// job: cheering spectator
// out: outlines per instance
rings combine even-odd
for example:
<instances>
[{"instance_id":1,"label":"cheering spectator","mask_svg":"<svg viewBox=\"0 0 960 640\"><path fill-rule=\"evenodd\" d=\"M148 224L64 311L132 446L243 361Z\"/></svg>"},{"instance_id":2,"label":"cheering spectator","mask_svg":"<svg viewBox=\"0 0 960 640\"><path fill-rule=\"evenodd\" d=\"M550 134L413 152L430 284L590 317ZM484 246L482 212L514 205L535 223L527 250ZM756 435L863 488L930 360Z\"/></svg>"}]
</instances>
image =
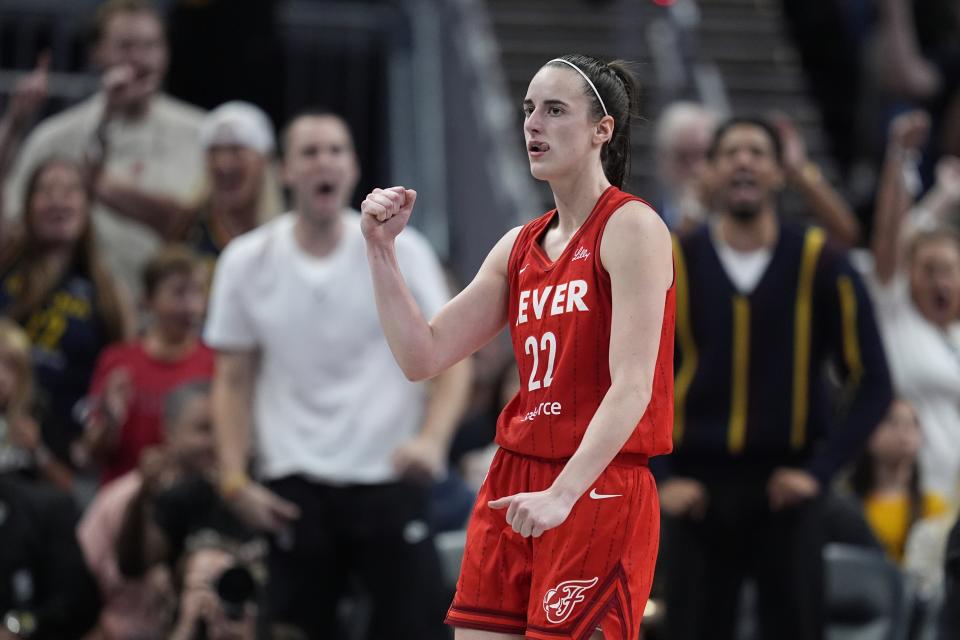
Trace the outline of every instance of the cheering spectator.
<instances>
[{"instance_id":1,"label":"cheering spectator","mask_svg":"<svg viewBox=\"0 0 960 640\"><path fill-rule=\"evenodd\" d=\"M93 167L95 190L99 198L123 215L148 225L168 241L182 242L207 259L214 261L229 241L279 214L282 204L274 168L274 138L272 126L267 116L256 106L243 102L229 102L209 113L202 122L200 137L206 160L206 175L199 197L193 204L184 205L180 200L143 190L131 182L117 179Z\"/></svg>"},{"instance_id":2,"label":"cheering spectator","mask_svg":"<svg viewBox=\"0 0 960 640\"><path fill-rule=\"evenodd\" d=\"M110 637L160 638L170 621L169 599L172 595L170 576L183 559L191 538L211 529L220 533L218 539L247 541L251 533L241 526L219 500L212 478L216 471L212 431L210 421L209 382L186 382L170 392L164 403L163 425L166 437L163 445L145 451L138 469L129 472L104 487L91 505L78 528L78 535L89 565L97 578L104 603L99 626Z\"/></svg>"},{"instance_id":3,"label":"cheering spectator","mask_svg":"<svg viewBox=\"0 0 960 640\"><path fill-rule=\"evenodd\" d=\"M466 400L470 370L457 365L425 385L409 383L395 362L379 326L358 213L347 208L359 174L350 131L340 116L311 111L294 119L285 133L284 176L293 193L295 210L233 241L218 262L205 337L217 351L213 402L224 497L250 524L271 534L266 611L270 623L296 626L311 638L334 635L336 603L354 576L373 600L372 637L429 639L445 637L440 566L428 524L427 486L444 471L449 440ZM404 234L398 250L416 297L430 315L444 303L449 294L438 261L420 235ZM262 484L248 478L248 456L254 445Z\"/></svg>"},{"instance_id":4,"label":"cheering spectator","mask_svg":"<svg viewBox=\"0 0 960 640\"><path fill-rule=\"evenodd\" d=\"M71 461L71 446L81 435L83 428L75 407L89 387L91 371L102 349L111 342L120 340L130 333L132 312L104 267L90 224L90 204L80 167L70 160L54 158L41 163L27 182L22 234L9 238L0 253L0 310L24 327L32 343L32 358L39 399L44 408L41 439L61 462Z\"/></svg>"},{"instance_id":5,"label":"cheering spectator","mask_svg":"<svg viewBox=\"0 0 960 640\"><path fill-rule=\"evenodd\" d=\"M960 318L960 235L942 224L942 217L960 202L960 175L955 160L942 160L937 187L911 214L912 197L909 176L927 136L929 121L924 112L907 112L892 122L878 199L872 243L874 266L869 279L896 392L915 408L923 434L920 452L922 490L952 497L960 471L960 328L957 323Z\"/></svg>"},{"instance_id":6,"label":"cheering spectator","mask_svg":"<svg viewBox=\"0 0 960 640\"><path fill-rule=\"evenodd\" d=\"M709 154L719 209L714 221L675 243L677 290L677 339L676 400L673 456L656 459L664 521L664 560L668 630L671 639L733 638L740 587L747 575L757 579L759 624L764 637L803 640L821 637L823 622L822 555L822 496L834 474L858 452L890 403L890 385L885 359L866 291L843 251L827 241L823 229L798 227L779 220L777 198L785 180L781 140L775 128L764 120L734 118L717 129ZM827 363L834 364L845 384L844 411L837 413L826 374Z\"/></svg>"},{"instance_id":7,"label":"cheering spectator","mask_svg":"<svg viewBox=\"0 0 960 640\"><path fill-rule=\"evenodd\" d=\"M39 424L32 415L34 386L31 358L31 346L28 336L18 325L6 318L0 318L0 472L19 472L30 476L39 475L64 490L69 490L72 483L72 475L70 469L52 455L41 439Z\"/></svg>"},{"instance_id":8,"label":"cheering spectator","mask_svg":"<svg viewBox=\"0 0 960 640\"><path fill-rule=\"evenodd\" d=\"M11 175L6 201L8 214L22 213L21 200L29 178L38 164L51 155L59 155L76 160L85 157L95 165L107 145L111 148L106 170L109 175L131 182L141 189L185 200L195 190L203 169L199 130L202 112L162 93L161 88L167 67L168 55L162 18L148 0L107 0L97 9L92 57L103 74L103 90L79 104L41 123L25 142L24 150ZM124 278L132 289L136 289L142 265L158 249L158 238L149 228L117 216L109 210L98 206L94 214L97 231L105 249L108 266L116 276Z\"/></svg>"},{"instance_id":9,"label":"cheering spectator","mask_svg":"<svg viewBox=\"0 0 960 640\"><path fill-rule=\"evenodd\" d=\"M200 341L200 329L205 308L206 274L203 263L195 253L182 246L171 246L158 253L146 266L143 277L143 287L149 324L145 335L137 341L118 343L107 348L99 359L92 381L90 394L94 402L84 440L94 458L102 463L102 477L104 484L135 468L144 449L162 442L161 414L165 397L169 391L185 381L211 378L213 374L213 352Z\"/></svg>"},{"instance_id":10,"label":"cheering spectator","mask_svg":"<svg viewBox=\"0 0 960 640\"><path fill-rule=\"evenodd\" d=\"M707 108L693 102L677 102L667 106L660 116L655 133L655 149L660 205L656 208L671 229L682 231L691 229L705 219L708 204L705 200L704 174L707 164L707 153L716 124L716 116Z\"/></svg>"},{"instance_id":11,"label":"cheering spectator","mask_svg":"<svg viewBox=\"0 0 960 640\"><path fill-rule=\"evenodd\" d=\"M919 519L939 516L946 512L947 504L942 496L921 490L917 458L922 436L916 413L908 402L895 400L886 416L879 424L854 467L851 479L852 490L862 499L866 517L876 537L884 547L889 557L899 563L903 558L906 542L911 529Z\"/></svg>"}]
</instances>

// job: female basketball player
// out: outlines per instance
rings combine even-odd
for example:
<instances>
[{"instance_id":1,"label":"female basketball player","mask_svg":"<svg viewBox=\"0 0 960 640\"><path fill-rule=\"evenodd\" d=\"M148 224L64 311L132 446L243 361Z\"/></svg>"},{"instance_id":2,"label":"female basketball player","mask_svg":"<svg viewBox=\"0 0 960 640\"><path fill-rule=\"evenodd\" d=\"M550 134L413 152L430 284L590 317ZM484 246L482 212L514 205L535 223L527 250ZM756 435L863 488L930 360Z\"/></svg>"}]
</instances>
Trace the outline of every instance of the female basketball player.
<instances>
[{"instance_id":1,"label":"female basketball player","mask_svg":"<svg viewBox=\"0 0 960 640\"><path fill-rule=\"evenodd\" d=\"M670 233L647 204L620 190L629 162L631 113L636 101L636 82L623 65L572 54L546 63L531 80L524 103L524 131L532 174L550 184L557 208L505 235L492 250L472 283L429 323L421 315L397 265L393 240L408 222L417 193L401 187L374 190L363 203L363 225L381 322L397 361L411 380L432 377L486 344L508 323L521 376L521 389L500 415L497 428L498 451L472 513L457 592L446 621L457 628L457 640L513 638L636 639L651 583L659 536L658 501L647 458L671 450L674 293Z\"/></svg>"}]
</instances>

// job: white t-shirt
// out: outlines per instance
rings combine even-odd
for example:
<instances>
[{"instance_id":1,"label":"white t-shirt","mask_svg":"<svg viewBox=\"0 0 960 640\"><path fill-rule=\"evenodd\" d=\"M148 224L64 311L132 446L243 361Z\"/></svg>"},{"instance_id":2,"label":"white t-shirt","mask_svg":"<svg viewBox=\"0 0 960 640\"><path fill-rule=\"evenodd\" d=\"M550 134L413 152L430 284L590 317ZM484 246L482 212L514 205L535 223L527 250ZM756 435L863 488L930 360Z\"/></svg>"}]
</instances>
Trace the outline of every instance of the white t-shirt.
<instances>
[{"instance_id":1,"label":"white t-shirt","mask_svg":"<svg viewBox=\"0 0 960 640\"><path fill-rule=\"evenodd\" d=\"M417 433L422 426L426 385L407 381L391 354L379 322L358 212L350 211L342 214L345 228L339 244L330 255L320 260L302 251L294 236L295 214L286 214L232 241L218 260L204 338L215 350L259 350L261 359L252 402L259 474L269 480L297 473L331 483L379 483L397 478L390 459L397 446ZM439 262L423 237L409 227L396 239L397 253L403 274L425 317L432 318L448 299L448 291Z\"/></svg>"},{"instance_id":2,"label":"white t-shirt","mask_svg":"<svg viewBox=\"0 0 960 640\"><path fill-rule=\"evenodd\" d=\"M203 154L199 141L199 128L204 114L201 110L161 93L153 99L145 117L135 122L116 120L108 125L109 155L106 168L109 173L141 189L185 201L197 195L205 171ZM27 139L10 176L5 197L6 212L10 215L20 215L27 179L40 162L53 155L79 160L88 147L103 110L103 95L98 94L40 123ZM100 250L112 274L121 279L134 291L139 291L142 266L160 248L160 238L149 227L124 217L100 205L94 205L93 214Z\"/></svg>"},{"instance_id":3,"label":"white t-shirt","mask_svg":"<svg viewBox=\"0 0 960 640\"><path fill-rule=\"evenodd\" d=\"M960 325L946 332L925 319L916 308L909 294L909 285L904 274L898 274L885 286L878 282L871 271L865 277L874 301L876 314L896 393L914 405L922 428L923 442L920 453L923 489L945 496L955 495L960 474Z\"/></svg>"},{"instance_id":4,"label":"white t-shirt","mask_svg":"<svg viewBox=\"0 0 960 640\"><path fill-rule=\"evenodd\" d=\"M753 292L766 270L772 258L772 248L761 248L753 251L743 252L735 250L722 240L716 233L712 233L711 237L721 263L727 276L741 294L748 295Z\"/></svg>"}]
</instances>

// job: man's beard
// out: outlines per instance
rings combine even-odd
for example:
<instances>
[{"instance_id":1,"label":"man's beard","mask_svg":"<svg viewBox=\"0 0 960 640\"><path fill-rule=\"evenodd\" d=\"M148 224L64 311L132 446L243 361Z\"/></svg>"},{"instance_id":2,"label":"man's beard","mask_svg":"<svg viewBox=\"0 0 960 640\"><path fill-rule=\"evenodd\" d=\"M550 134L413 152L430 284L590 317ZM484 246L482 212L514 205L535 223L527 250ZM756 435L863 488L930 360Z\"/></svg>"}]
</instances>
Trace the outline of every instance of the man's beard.
<instances>
[{"instance_id":1,"label":"man's beard","mask_svg":"<svg viewBox=\"0 0 960 640\"><path fill-rule=\"evenodd\" d=\"M744 223L748 223L757 218L761 211L761 207L757 204L752 204L740 203L730 207L729 212L737 222Z\"/></svg>"}]
</instances>

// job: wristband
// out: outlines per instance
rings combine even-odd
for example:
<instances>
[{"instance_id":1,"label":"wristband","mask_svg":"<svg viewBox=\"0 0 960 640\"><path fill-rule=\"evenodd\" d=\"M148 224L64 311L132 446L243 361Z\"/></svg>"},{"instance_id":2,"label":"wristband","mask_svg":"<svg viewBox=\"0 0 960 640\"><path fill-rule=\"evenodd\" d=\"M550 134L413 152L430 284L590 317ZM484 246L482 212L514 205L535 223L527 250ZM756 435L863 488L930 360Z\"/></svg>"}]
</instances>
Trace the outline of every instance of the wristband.
<instances>
[{"instance_id":1,"label":"wristband","mask_svg":"<svg viewBox=\"0 0 960 640\"><path fill-rule=\"evenodd\" d=\"M240 491L251 483L251 480L247 474L241 471L228 474L221 478L219 486L221 496L226 500L234 498Z\"/></svg>"}]
</instances>

